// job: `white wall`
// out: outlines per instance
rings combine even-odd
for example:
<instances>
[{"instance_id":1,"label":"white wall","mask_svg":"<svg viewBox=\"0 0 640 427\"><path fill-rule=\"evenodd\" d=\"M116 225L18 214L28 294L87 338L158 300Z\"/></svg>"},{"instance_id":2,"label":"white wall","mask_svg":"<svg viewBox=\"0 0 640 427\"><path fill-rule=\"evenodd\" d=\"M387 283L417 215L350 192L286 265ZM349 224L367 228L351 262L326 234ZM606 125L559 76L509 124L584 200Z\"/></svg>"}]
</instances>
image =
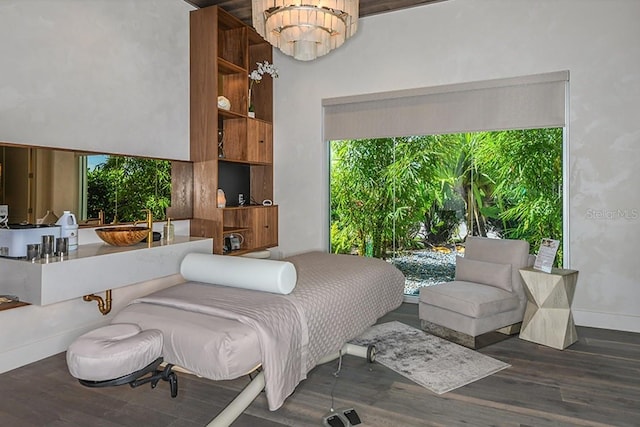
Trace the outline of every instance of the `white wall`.
<instances>
[{"instance_id":1,"label":"white wall","mask_svg":"<svg viewBox=\"0 0 640 427\"><path fill-rule=\"evenodd\" d=\"M640 270L637 259L637 243L640 239L640 195L634 175L640 156L640 124L638 120L640 93L640 29L636 22L640 14L640 0L623 0L449 0L444 2L361 19L357 35L336 51L313 62L298 62L277 52L274 59L281 77L275 81L275 200L280 206L280 250L284 255L328 247L328 181L327 148L322 139L321 99L326 98L516 76L562 70L570 70L569 157L569 267L580 271L573 307L577 324L640 332Z\"/></svg>"},{"instance_id":2,"label":"white wall","mask_svg":"<svg viewBox=\"0 0 640 427\"><path fill-rule=\"evenodd\" d=\"M179 0L2 0L0 7L0 141L47 146L188 160L189 132L189 41L188 11L194 8Z\"/></svg>"},{"instance_id":3,"label":"white wall","mask_svg":"<svg viewBox=\"0 0 640 427\"><path fill-rule=\"evenodd\" d=\"M0 141L85 150L187 160L189 151L189 12L193 7L180 0L1 0L0 5ZM43 307L29 306L0 312L0 373L65 350L77 335L105 323L131 299L175 283L174 276L168 278L114 290L112 315L101 316L95 303L87 303L79 299ZM98 241L92 230L81 230L80 244ZM188 222L177 222L176 234L188 234ZM109 274L98 270L95 274Z\"/></svg>"}]
</instances>

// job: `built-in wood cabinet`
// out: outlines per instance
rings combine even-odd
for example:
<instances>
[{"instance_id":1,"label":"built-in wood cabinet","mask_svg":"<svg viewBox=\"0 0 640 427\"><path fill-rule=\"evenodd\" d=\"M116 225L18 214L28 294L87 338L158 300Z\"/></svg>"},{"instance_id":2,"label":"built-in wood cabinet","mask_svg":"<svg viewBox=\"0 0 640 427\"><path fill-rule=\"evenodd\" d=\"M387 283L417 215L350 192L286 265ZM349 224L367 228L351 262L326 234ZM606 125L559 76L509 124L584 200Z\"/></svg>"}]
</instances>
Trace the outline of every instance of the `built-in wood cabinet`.
<instances>
[{"instance_id":1,"label":"built-in wood cabinet","mask_svg":"<svg viewBox=\"0 0 640 427\"><path fill-rule=\"evenodd\" d=\"M218 156L220 160L245 162L256 164L271 164L273 160L272 124L263 120L251 118L243 118L223 121L223 133L221 137L223 141L222 151L223 157Z\"/></svg>"},{"instance_id":2,"label":"built-in wood cabinet","mask_svg":"<svg viewBox=\"0 0 640 427\"><path fill-rule=\"evenodd\" d=\"M278 227L277 206L272 206L270 207L258 207L254 208L252 214L253 244L258 247L270 247L278 245Z\"/></svg>"},{"instance_id":3,"label":"built-in wood cabinet","mask_svg":"<svg viewBox=\"0 0 640 427\"><path fill-rule=\"evenodd\" d=\"M240 254L278 245L278 206L262 206L264 200L273 200L273 83L271 78L265 78L251 89L252 100L249 99L249 73L256 68L258 62L272 61L272 47L250 27L218 7L208 7L192 11L190 15L190 121L191 135L190 154L193 165L193 218L191 222L191 236L213 237L213 253L222 254L225 236L242 235L242 248L229 254ZM226 207L219 208L216 197L218 188L222 188L226 196ZM218 96L224 96L231 104L229 109L218 108ZM254 105L255 117L249 117L248 111L250 102ZM240 193L246 201L244 206L237 206Z\"/></svg>"},{"instance_id":4,"label":"built-in wood cabinet","mask_svg":"<svg viewBox=\"0 0 640 427\"><path fill-rule=\"evenodd\" d=\"M250 162L271 164L273 160L272 124L261 120L253 119L249 119L247 129L247 158Z\"/></svg>"},{"instance_id":5,"label":"built-in wood cabinet","mask_svg":"<svg viewBox=\"0 0 640 427\"><path fill-rule=\"evenodd\" d=\"M249 206L247 207L232 207L223 209L224 213L224 223L223 236L237 235L241 235L243 238L241 250L236 253L245 253L256 249L273 247L278 245L278 206Z\"/></svg>"}]
</instances>

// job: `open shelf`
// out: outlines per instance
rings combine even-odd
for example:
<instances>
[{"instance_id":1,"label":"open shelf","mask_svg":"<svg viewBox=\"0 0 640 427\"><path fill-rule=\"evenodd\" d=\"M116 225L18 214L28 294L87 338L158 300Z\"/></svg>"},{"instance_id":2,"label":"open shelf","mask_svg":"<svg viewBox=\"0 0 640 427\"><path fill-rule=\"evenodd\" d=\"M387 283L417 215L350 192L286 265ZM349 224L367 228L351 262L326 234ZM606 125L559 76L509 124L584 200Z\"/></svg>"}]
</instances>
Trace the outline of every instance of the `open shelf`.
<instances>
[{"instance_id":1,"label":"open shelf","mask_svg":"<svg viewBox=\"0 0 640 427\"><path fill-rule=\"evenodd\" d=\"M223 234L241 233L249 230L249 228L245 227L223 227Z\"/></svg>"},{"instance_id":2,"label":"open shelf","mask_svg":"<svg viewBox=\"0 0 640 427\"><path fill-rule=\"evenodd\" d=\"M247 69L219 57L218 60L218 73L226 75L237 74L248 74Z\"/></svg>"},{"instance_id":3,"label":"open shelf","mask_svg":"<svg viewBox=\"0 0 640 427\"><path fill-rule=\"evenodd\" d=\"M247 203L273 199L273 79L269 77L252 87L251 101L249 98L249 73L257 67L257 63L272 62L272 46L247 25L218 7L213 6L190 11L190 159L193 163L193 216L190 226L192 236L213 238L213 253L223 254L225 234L241 234L244 238L241 249L227 254L237 255L278 245L278 206L247 205L218 208L216 197L218 188L224 190L227 204L238 204L240 193ZM220 95L226 97L231 105L229 110L217 109L217 99ZM249 116L248 112L250 100L255 108L255 118Z\"/></svg>"}]
</instances>

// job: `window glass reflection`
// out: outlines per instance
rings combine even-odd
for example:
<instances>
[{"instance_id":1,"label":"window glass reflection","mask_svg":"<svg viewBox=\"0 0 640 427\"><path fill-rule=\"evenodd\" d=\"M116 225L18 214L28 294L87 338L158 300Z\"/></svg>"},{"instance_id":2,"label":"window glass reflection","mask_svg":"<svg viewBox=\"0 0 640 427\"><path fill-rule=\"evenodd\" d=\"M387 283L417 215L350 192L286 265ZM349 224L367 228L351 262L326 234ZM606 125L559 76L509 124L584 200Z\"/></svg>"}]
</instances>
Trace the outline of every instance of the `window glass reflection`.
<instances>
[{"instance_id":1,"label":"window glass reflection","mask_svg":"<svg viewBox=\"0 0 640 427\"><path fill-rule=\"evenodd\" d=\"M79 193L87 196L81 201L81 218L91 222L101 219L103 223L132 222L142 218L141 209L151 209L155 220L166 220L166 211L171 202L171 161L143 158L108 155L90 155L81 160L85 177L81 181L86 190Z\"/></svg>"}]
</instances>

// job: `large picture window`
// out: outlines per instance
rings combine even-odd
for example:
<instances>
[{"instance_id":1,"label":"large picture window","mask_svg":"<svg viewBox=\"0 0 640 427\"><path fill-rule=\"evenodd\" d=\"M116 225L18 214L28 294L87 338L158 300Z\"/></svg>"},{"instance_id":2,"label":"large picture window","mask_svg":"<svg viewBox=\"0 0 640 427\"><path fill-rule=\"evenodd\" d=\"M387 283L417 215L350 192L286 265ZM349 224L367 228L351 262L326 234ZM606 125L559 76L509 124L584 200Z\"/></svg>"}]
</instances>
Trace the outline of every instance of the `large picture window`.
<instances>
[{"instance_id":1,"label":"large picture window","mask_svg":"<svg viewBox=\"0 0 640 427\"><path fill-rule=\"evenodd\" d=\"M452 264L460 241L467 235L476 235L527 239L534 249L542 237L551 237L566 243L568 227L563 214L567 208L564 193L567 171L566 123L568 76L566 71L530 76L329 99L324 100L324 138L330 145L331 251L393 258L400 264L404 261L397 254L429 248L446 254L449 258L442 262L442 279L453 272ZM407 270L407 294L416 293L412 272ZM561 266L568 250L564 244L564 251L557 259ZM435 264L428 269L436 272L441 265Z\"/></svg>"},{"instance_id":2,"label":"large picture window","mask_svg":"<svg viewBox=\"0 0 640 427\"><path fill-rule=\"evenodd\" d=\"M454 279L455 258L463 249L463 242L468 235L528 240L532 247L538 247L543 238L550 237L562 241L563 228L562 199L562 150L563 130L558 128L425 136L331 141L331 251L383 258L395 263L407 277L405 293L415 296L421 287Z\"/></svg>"}]
</instances>

